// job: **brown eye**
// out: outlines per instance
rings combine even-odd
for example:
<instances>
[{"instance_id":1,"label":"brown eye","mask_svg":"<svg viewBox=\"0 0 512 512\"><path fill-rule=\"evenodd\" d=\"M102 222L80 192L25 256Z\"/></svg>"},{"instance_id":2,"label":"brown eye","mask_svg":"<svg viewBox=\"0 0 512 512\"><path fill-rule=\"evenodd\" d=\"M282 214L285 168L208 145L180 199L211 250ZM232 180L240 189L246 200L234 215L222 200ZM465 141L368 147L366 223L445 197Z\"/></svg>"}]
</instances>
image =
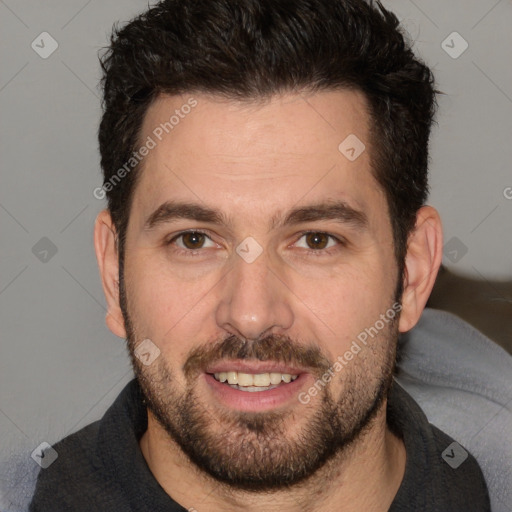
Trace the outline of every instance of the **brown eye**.
<instances>
[{"instance_id":1,"label":"brown eye","mask_svg":"<svg viewBox=\"0 0 512 512\"><path fill-rule=\"evenodd\" d=\"M306 250L309 254L317 256L328 255L338 250L345 245L345 241L329 233L309 231L310 232L303 232L302 235L295 245Z\"/></svg>"},{"instance_id":2,"label":"brown eye","mask_svg":"<svg viewBox=\"0 0 512 512\"><path fill-rule=\"evenodd\" d=\"M191 255L196 251L203 252L202 249L214 247L216 245L209 236L201 231L193 230L189 231L182 231L165 243L173 248L176 252L182 254L187 253ZM209 243L211 245L205 245Z\"/></svg>"},{"instance_id":3,"label":"brown eye","mask_svg":"<svg viewBox=\"0 0 512 512\"><path fill-rule=\"evenodd\" d=\"M309 247L313 249L317 249L321 250L326 248L330 237L324 233L316 233L312 232L306 234L306 241Z\"/></svg>"},{"instance_id":4,"label":"brown eye","mask_svg":"<svg viewBox=\"0 0 512 512\"><path fill-rule=\"evenodd\" d=\"M196 249L201 248L204 243L205 239L205 234L198 232L188 232L179 236L182 238L184 247L192 250Z\"/></svg>"}]
</instances>

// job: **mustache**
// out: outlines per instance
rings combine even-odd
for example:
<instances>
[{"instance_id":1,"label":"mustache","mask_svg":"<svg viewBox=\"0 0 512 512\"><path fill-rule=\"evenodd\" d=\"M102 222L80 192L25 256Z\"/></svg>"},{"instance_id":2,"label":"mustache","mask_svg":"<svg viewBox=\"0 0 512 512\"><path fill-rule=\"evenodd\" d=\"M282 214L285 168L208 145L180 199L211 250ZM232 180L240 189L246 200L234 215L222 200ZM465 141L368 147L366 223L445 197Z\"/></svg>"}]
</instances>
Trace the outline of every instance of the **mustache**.
<instances>
[{"instance_id":1,"label":"mustache","mask_svg":"<svg viewBox=\"0 0 512 512\"><path fill-rule=\"evenodd\" d=\"M183 366L183 370L187 379L191 379L204 372L207 367L213 364L226 359L233 360L250 360L269 361L288 364L308 369L312 373L320 377L332 366L331 362L322 352L318 346L311 344L304 346L296 343L286 336L270 335L258 340L243 340L233 334L223 340L203 345L192 350Z\"/></svg>"}]
</instances>

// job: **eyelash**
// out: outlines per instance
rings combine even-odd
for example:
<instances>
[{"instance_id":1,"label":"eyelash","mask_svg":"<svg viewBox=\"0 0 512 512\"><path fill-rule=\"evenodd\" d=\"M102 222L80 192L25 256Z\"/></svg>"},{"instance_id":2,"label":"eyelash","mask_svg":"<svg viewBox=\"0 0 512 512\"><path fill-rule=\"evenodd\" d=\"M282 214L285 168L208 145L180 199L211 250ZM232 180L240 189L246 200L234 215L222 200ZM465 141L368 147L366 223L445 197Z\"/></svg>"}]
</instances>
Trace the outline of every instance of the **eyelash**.
<instances>
[{"instance_id":1,"label":"eyelash","mask_svg":"<svg viewBox=\"0 0 512 512\"><path fill-rule=\"evenodd\" d=\"M305 249L307 253L317 257L331 254L339 249L339 246L346 246L346 241L326 232L310 230L300 232L299 241L304 235L313 234L325 235L334 240L338 243L338 246L332 247L328 249L312 250L314 249ZM199 233L204 235L208 238L213 241L206 231L199 229L193 229L189 230L183 231L175 235L165 243L169 246L179 238L189 233ZM203 249L192 250L188 250L179 248L177 249L173 249L178 255L197 256Z\"/></svg>"}]
</instances>

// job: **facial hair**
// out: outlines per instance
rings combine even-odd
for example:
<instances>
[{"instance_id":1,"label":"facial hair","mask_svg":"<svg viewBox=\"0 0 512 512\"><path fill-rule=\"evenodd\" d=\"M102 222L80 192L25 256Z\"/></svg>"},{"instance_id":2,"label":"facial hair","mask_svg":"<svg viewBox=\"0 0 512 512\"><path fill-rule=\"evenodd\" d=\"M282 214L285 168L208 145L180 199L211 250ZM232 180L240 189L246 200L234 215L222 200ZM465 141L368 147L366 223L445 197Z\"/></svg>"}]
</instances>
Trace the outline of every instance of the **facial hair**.
<instances>
[{"instance_id":1,"label":"facial hair","mask_svg":"<svg viewBox=\"0 0 512 512\"><path fill-rule=\"evenodd\" d=\"M126 292L120 275L120 300L127 333L127 340L134 372L143 392L148 408L172 440L188 457L195 466L214 479L236 489L255 492L274 491L301 483L318 472L332 459L339 456L365 432L387 397L393 379L398 333L398 315L372 340L373 346L367 346L332 378L343 382L339 396L333 396L331 383L319 388L317 399L306 406L297 401L297 405L285 411L246 412L222 410L202 400L197 391L198 379L209 364L225 359L269 361L288 364L307 369L318 380L334 365L315 344L299 344L288 337L273 335L257 340L243 340L235 336L196 347L188 355L182 368L186 381L185 387L176 379L166 360L160 355L150 366L146 366L135 356L136 330L128 313Z\"/></svg>"}]
</instances>

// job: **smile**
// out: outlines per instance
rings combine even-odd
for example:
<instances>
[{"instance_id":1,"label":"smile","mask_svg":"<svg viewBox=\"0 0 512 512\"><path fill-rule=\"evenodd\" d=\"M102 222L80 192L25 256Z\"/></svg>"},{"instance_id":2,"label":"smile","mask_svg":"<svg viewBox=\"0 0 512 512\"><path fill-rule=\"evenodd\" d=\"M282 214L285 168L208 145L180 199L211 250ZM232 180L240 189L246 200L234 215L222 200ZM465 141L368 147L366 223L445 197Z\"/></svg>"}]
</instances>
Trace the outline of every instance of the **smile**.
<instances>
[{"instance_id":1,"label":"smile","mask_svg":"<svg viewBox=\"0 0 512 512\"><path fill-rule=\"evenodd\" d=\"M233 371L232 371L214 373L214 378L219 382L224 383L234 389L251 392L266 391L291 382L297 379L298 375L293 375L286 373L275 372L255 374Z\"/></svg>"}]
</instances>

